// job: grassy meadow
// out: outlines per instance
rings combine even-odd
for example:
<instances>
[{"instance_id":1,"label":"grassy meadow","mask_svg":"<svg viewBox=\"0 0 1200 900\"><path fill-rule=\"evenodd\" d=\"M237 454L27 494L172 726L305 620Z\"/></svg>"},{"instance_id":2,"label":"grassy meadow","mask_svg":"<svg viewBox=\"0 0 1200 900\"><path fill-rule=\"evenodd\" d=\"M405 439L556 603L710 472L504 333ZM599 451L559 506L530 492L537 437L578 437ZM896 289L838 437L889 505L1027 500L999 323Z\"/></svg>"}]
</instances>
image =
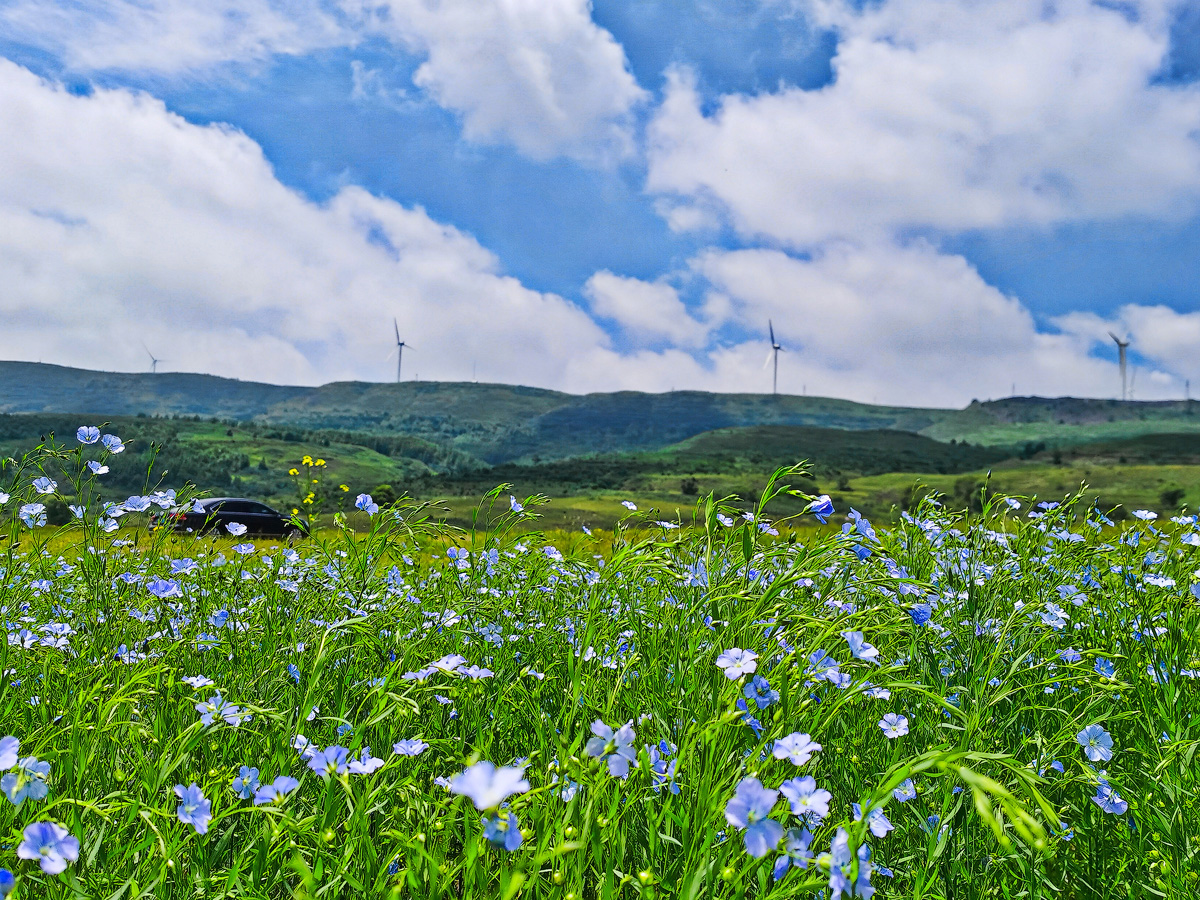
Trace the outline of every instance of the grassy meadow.
<instances>
[{"instance_id":1,"label":"grassy meadow","mask_svg":"<svg viewBox=\"0 0 1200 900\"><path fill-rule=\"evenodd\" d=\"M0 607L7 635L0 662L0 895L35 897L749 898L1196 897L1199 786L1200 536L1195 518L1134 511L1118 522L1080 497L1061 503L1006 496L997 473L972 516L920 498L889 527L847 512L857 480L836 501L809 491L813 476L788 468L765 478L758 497L736 502L704 489L679 514L630 501L610 531L545 531L544 498L497 488L477 503L476 528L459 530L413 499L382 506L351 492L345 511L326 506L327 527L294 547L235 533L210 538L146 529L146 512L184 507L191 497L151 485L130 495L109 486L130 458L120 442L81 428L78 440L43 446L0 465ZM69 496L75 509L61 527L47 521L48 501Z\"/></svg>"}]
</instances>

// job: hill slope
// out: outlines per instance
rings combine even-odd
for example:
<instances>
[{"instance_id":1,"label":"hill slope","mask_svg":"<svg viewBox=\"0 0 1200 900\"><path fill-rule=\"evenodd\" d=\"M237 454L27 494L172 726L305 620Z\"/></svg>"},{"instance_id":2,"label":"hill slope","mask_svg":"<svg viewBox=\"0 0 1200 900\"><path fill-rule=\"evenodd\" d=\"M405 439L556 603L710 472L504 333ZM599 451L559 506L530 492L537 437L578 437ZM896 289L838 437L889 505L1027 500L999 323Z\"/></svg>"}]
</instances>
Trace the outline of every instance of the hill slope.
<instances>
[{"instance_id":1,"label":"hill slope","mask_svg":"<svg viewBox=\"0 0 1200 900\"><path fill-rule=\"evenodd\" d=\"M625 392L578 395L514 385L428 382L381 383L341 382L315 387L281 386L184 373L144 374L108 373L33 363L0 362L0 412L73 414L99 418L118 416L195 416L315 430L334 430L419 438L489 463L546 461L584 455L661 449L700 434L720 429L771 426L834 428L855 431L886 429L916 433L941 441L1014 448L1030 456L1045 448L1064 447L1101 440L1122 440L1155 433L1200 433L1200 402L1123 402L1096 399L1027 397L975 403L961 410L870 405L830 398L678 391L659 394Z\"/></svg>"},{"instance_id":2,"label":"hill slope","mask_svg":"<svg viewBox=\"0 0 1200 900\"><path fill-rule=\"evenodd\" d=\"M204 375L103 373L41 364L0 362L0 413L66 413L94 416L197 416L301 427L412 435L457 448L488 462L560 458L591 453L659 448L715 428L771 424L860 429L896 428L914 432L934 425L952 411L868 405L830 398L710 393L686 391L657 394L635 392L577 395L512 385L427 382L388 384L341 382L315 387L287 387L238 381Z\"/></svg>"},{"instance_id":3,"label":"hill slope","mask_svg":"<svg viewBox=\"0 0 1200 900\"><path fill-rule=\"evenodd\" d=\"M922 430L922 434L941 440L955 439L978 444L999 445L1016 445L1028 442L1042 442L1059 447L1094 441L1135 438L1142 435L1200 431L1200 401L1123 401L1087 398L1063 398L1015 397L983 403L975 402L964 409L943 417Z\"/></svg>"}]
</instances>

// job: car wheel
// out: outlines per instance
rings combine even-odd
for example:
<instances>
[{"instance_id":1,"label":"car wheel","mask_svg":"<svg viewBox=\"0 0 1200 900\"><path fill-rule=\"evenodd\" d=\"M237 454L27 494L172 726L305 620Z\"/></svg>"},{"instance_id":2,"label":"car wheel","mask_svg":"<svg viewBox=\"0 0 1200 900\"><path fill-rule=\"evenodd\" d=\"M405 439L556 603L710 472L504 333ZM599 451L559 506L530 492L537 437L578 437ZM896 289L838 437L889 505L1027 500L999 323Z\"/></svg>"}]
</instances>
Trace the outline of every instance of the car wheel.
<instances>
[{"instance_id":1,"label":"car wheel","mask_svg":"<svg viewBox=\"0 0 1200 900\"><path fill-rule=\"evenodd\" d=\"M295 544L301 540L304 536L303 532L299 529L294 527L288 527L285 531L283 536L286 543L290 546Z\"/></svg>"}]
</instances>

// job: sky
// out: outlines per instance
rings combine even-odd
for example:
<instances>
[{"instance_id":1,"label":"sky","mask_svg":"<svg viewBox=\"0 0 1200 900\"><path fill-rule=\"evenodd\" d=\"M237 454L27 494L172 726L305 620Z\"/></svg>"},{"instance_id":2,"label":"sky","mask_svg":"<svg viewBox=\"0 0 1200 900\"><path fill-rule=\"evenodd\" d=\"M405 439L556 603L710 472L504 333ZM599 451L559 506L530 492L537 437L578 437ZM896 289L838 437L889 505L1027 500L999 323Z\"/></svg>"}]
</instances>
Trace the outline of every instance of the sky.
<instances>
[{"instance_id":1,"label":"sky","mask_svg":"<svg viewBox=\"0 0 1200 900\"><path fill-rule=\"evenodd\" d=\"M771 391L767 322L780 340L779 391L893 404L951 406L1012 395L1120 397L1114 333L1129 338L1133 398L1182 399L1200 368L1200 5L1191 0L132 0L0 0L0 357L124 371L190 371L282 384L395 379L394 318L404 341L404 379L507 382L574 392L625 390Z\"/></svg>"}]
</instances>

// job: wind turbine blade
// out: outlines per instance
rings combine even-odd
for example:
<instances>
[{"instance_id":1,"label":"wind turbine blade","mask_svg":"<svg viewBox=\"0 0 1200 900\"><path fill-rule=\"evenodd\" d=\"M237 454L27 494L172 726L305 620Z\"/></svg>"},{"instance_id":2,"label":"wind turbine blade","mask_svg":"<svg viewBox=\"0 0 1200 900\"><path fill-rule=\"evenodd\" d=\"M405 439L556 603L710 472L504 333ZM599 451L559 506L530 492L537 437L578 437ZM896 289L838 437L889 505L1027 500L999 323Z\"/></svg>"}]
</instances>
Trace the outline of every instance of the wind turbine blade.
<instances>
[{"instance_id":1,"label":"wind turbine blade","mask_svg":"<svg viewBox=\"0 0 1200 900\"><path fill-rule=\"evenodd\" d=\"M398 321L394 318L393 323L394 321L394 326L396 341L398 345L400 342L400 337L398 327Z\"/></svg>"},{"instance_id":2,"label":"wind turbine blade","mask_svg":"<svg viewBox=\"0 0 1200 900\"><path fill-rule=\"evenodd\" d=\"M762 367L764 370L770 366L774 357L774 350L769 351Z\"/></svg>"},{"instance_id":3,"label":"wind turbine blade","mask_svg":"<svg viewBox=\"0 0 1200 900\"><path fill-rule=\"evenodd\" d=\"M773 328L773 323L769 318L769 331L770 341L773 347L776 342L774 337Z\"/></svg>"},{"instance_id":4,"label":"wind turbine blade","mask_svg":"<svg viewBox=\"0 0 1200 900\"><path fill-rule=\"evenodd\" d=\"M1109 331L1108 334L1116 343L1120 344L1121 342L1115 333Z\"/></svg>"}]
</instances>

